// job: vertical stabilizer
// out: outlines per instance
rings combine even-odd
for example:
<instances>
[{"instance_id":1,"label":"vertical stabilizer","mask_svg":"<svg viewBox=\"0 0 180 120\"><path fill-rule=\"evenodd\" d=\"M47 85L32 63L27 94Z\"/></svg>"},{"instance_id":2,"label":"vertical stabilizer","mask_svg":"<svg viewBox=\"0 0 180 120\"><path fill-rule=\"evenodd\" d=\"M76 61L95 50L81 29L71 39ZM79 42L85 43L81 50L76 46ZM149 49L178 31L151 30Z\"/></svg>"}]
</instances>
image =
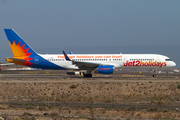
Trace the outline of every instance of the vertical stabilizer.
<instances>
[{"instance_id":1,"label":"vertical stabilizer","mask_svg":"<svg viewBox=\"0 0 180 120\"><path fill-rule=\"evenodd\" d=\"M13 29L4 29L5 32L7 37L13 53L15 57L30 56L34 53L36 52L21 38Z\"/></svg>"},{"instance_id":2,"label":"vertical stabilizer","mask_svg":"<svg viewBox=\"0 0 180 120\"><path fill-rule=\"evenodd\" d=\"M30 61L34 59L34 56L38 55L37 54L22 38L12 29L4 29L5 32L9 43L11 47L12 51L14 55L14 58L19 59L21 59L26 61L28 62L24 62L20 61L23 63L19 63L19 62L18 60L18 64L20 64L28 66L30 66L34 64ZM14 61L8 61L11 62L16 62Z\"/></svg>"}]
</instances>

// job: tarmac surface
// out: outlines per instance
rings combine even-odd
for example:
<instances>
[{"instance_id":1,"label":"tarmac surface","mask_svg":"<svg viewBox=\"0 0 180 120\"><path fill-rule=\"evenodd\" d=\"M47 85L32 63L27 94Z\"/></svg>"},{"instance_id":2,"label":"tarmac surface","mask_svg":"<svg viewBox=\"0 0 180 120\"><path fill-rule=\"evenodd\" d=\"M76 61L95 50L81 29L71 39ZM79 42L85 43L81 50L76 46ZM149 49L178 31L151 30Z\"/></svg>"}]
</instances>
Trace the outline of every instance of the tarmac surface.
<instances>
[{"instance_id":1,"label":"tarmac surface","mask_svg":"<svg viewBox=\"0 0 180 120\"><path fill-rule=\"evenodd\" d=\"M16 82L14 83L23 82L46 82L50 83L59 82L68 82L66 83L75 82L128 82L126 81L133 82L147 82L151 81L158 82L180 82L180 76L161 76L153 77L149 75L118 75L110 75L112 76L104 75L96 75L96 74L91 78L84 78L83 76L79 76L62 74L0 74L0 82Z\"/></svg>"},{"instance_id":2,"label":"tarmac surface","mask_svg":"<svg viewBox=\"0 0 180 120\"><path fill-rule=\"evenodd\" d=\"M131 71L121 72L115 72L115 74L109 75L93 74L92 78L84 78L83 76L79 75L67 75L66 72L68 71L49 70L2 70L4 71L0 71L0 82L49 82L47 83L54 82L69 82L67 83L74 82L127 82L127 80L133 82L150 82L148 81L161 82L179 82L180 80L180 75L179 73L169 74L157 74L157 77L152 77L152 73L150 72L144 72L141 74L139 74L136 70L135 72Z\"/></svg>"},{"instance_id":3,"label":"tarmac surface","mask_svg":"<svg viewBox=\"0 0 180 120\"><path fill-rule=\"evenodd\" d=\"M56 74L0 74L0 79L3 78L80 78L87 79L89 78L84 78L83 76L79 75L73 75L59 74L60 75ZM152 76L140 75L127 75L117 76L99 75L93 75L92 79L93 78L153 78ZM175 78L178 76L156 76L158 77L154 77L155 78Z\"/></svg>"}]
</instances>

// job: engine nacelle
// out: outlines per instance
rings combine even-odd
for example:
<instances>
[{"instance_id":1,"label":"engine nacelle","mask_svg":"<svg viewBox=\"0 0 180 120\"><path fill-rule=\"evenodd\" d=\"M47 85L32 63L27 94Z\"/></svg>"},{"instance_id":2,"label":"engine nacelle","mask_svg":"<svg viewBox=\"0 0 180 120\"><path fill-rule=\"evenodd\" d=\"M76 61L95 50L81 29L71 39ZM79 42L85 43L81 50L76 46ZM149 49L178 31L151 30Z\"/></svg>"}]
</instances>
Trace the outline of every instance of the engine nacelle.
<instances>
[{"instance_id":1,"label":"engine nacelle","mask_svg":"<svg viewBox=\"0 0 180 120\"><path fill-rule=\"evenodd\" d=\"M103 65L105 66L100 66L94 71L95 73L104 74L113 74L114 70L114 66L112 65Z\"/></svg>"}]
</instances>

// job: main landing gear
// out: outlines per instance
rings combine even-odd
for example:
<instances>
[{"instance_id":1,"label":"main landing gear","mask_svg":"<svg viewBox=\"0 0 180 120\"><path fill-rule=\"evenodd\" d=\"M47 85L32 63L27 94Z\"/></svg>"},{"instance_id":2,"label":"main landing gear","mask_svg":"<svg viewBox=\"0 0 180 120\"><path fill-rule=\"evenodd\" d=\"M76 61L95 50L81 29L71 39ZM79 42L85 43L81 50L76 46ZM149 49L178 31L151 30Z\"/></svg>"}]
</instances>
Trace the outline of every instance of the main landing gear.
<instances>
[{"instance_id":1,"label":"main landing gear","mask_svg":"<svg viewBox=\"0 0 180 120\"><path fill-rule=\"evenodd\" d=\"M83 77L92 77L92 74L84 74Z\"/></svg>"},{"instance_id":2,"label":"main landing gear","mask_svg":"<svg viewBox=\"0 0 180 120\"><path fill-rule=\"evenodd\" d=\"M92 74L91 73L93 69L89 68L87 70L87 74L83 74L83 77L92 77Z\"/></svg>"}]
</instances>

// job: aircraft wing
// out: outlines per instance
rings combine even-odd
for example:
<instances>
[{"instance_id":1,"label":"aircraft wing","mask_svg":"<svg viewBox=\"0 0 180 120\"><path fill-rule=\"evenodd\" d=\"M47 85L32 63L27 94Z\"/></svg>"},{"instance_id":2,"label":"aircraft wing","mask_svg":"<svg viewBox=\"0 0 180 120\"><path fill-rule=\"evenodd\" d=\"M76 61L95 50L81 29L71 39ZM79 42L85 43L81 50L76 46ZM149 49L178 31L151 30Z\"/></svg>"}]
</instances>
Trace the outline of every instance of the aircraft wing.
<instances>
[{"instance_id":1,"label":"aircraft wing","mask_svg":"<svg viewBox=\"0 0 180 120\"><path fill-rule=\"evenodd\" d=\"M98 68L96 67L100 66L100 64L88 62L76 61L71 60L73 61L71 62L80 68Z\"/></svg>"},{"instance_id":2,"label":"aircraft wing","mask_svg":"<svg viewBox=\"0 0 180 120\"><path fill-rule=\"evenodd\" d=\"M68 61L72 61L72 64L74 64L80 68L96 68L101 65L101 64L89 62L77 61L71 60L63 50L63 53L65 57L66 60Z\"/></svg>"}]
</instances>

